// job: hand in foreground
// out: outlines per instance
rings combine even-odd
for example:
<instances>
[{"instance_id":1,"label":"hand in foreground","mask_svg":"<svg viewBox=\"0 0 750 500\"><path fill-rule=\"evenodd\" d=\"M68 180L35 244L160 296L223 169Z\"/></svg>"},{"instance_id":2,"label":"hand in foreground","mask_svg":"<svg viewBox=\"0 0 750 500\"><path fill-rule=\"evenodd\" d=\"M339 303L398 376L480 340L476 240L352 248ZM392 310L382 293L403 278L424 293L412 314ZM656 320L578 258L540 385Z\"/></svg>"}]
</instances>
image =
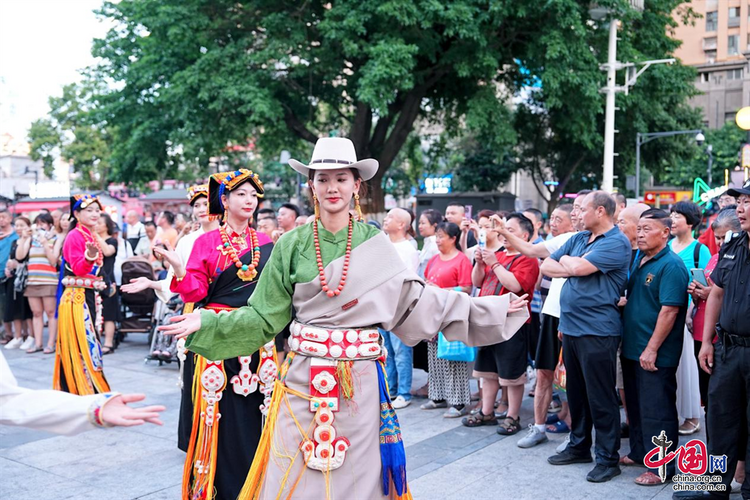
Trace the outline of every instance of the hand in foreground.
<instances>
[{"instance_id":1,"label":"hand in foreground","mask_svg":"<svg viewBox=\"0 0 750 500\"><path fill-rule=\"evenodd\" d=\"M700 350L698 356L699 365L704 372L711 374L714 362L714 345L710 342L703 342Z\"/></svg>"},{"instance_id":2,"label":"hand in foreground","mask_svg":"<svg viewBox=\"0 0 750 500\"><path fill-rule=\"evenodd\" d=\"M647 346L644 350L640 356L639 360L641 366L644 370L654 372L659 369L655 366L655 362L657 357L657 351L652 349Z\"/></svg>"},{"instance_id":3,"label":"hand in foreground","mask_svg":"<svg viewBox=\"0 0 750 500\"><path fill-rule=\"evenodd\" d=\"M508 314L518 312L523 310L527 310L528 299L527 301L528 294L525 294L514 300L510 301L508 309Z\"/></svg>"},{"instance_id":4,"label":"hand in foreground","mask_svg":"<svg viewBox=\"0 0 750 500\"><path fill-rule=\"evenodd\" d=\"M172 324L159 326L157 329L167 335L174 335L178 339L182 339L199 330L201 326L201 315L200 311L196 311L189 314L177 316L170 318Z\"/></svg>"},{"instance_id":5,"label":"hand in foreground","mask_svg":"<svg viewBox=\"0 0 750 500\"><path fill-rule=\"evenodd\" d=\"M134 278L130 283L121 286L121 291L128 294L137 293L147 289L151 287L152 282L153 281L145 277Z\"/></svg>"},{"instance_id":6,"label":"hand in foreground","mask_svg":"<svg viewBox=\"0 0 750 500\"><path fill-rule=\"evenodd\" d=\"M129 407L128 403L141 401L146 398L144 394L122 394L115 397L102 408L102 419L107 425L114 426L122 426L127 427L141 425L147 422L157 425L164 425L159 419L159 413L165 410L164 406L155 405L138 408Z\"/></svg>"},{"instance_id":7,"label":"hand in foreground","mask_svg":"<svg viewBox=\"0 0 750 500\"><path fill-rule=\"evenodd\" d=\"M91 241L87 241L85 244L85 256L90 260L96 260L99 255L99 246L95 242Z\"/></svg>"},{"instance_id":8,"label":"hand in foreground","mask_svg":"<svg viewBox=\"0 0 750 500\"><path fill-rule=\"evenodd\" d=\"M498 215L494 215L491 217L491 221L493 224L493 228L492 230L500 234L505 234L506 230L505 224L505 220Z\"/></svg>"},{"instance_id":9,"label":"hand in foreground","mask_svg":"<svg viewBox=\"0 0 750 500\"><path fill-rule=\"evenodd\" d=\"M157 246L153 248L153 252L159 257L165 260L174 268L175 272L175 276L180 278L184 277L184 272L183 265L182 261L180 257L169 242L164 243L168 249L164 249ZM177 274L179 270L182 274Z\"/></svg>"}]
</instances>

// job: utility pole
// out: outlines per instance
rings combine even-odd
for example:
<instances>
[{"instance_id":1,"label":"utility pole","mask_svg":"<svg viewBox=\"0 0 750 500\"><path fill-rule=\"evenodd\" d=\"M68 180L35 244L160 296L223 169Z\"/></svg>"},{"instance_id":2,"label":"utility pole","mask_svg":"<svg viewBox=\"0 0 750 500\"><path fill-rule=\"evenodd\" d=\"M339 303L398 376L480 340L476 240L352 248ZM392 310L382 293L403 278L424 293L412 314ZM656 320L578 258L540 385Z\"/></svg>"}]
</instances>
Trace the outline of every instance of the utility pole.
<instances>
[{"instance_id":1,"label":"utility pole","mask_svg":"<svg viewBox=\"0 0 750 500\"><path fill-rule=\"evenodd\" d=\"M617 61L616 53L617 49L617 31L619 22L616 18L610 21L609 33L607 75L607 85L604 90L606 94L605 133L604 142L604 154L602 188L604 191L613 192L614 173L613 172L614 162L615 106Z\"/></svg>"}]
</instances>

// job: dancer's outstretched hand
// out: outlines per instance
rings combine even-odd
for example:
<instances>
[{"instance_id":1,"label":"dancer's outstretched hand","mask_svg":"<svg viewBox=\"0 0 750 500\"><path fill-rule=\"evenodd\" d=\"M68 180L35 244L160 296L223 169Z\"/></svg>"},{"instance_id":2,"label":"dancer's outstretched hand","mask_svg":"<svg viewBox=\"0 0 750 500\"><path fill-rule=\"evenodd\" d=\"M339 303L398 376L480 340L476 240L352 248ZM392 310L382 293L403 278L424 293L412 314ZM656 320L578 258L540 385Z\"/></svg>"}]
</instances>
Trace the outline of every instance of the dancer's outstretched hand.
<instances>
[{"instance_id":1,"label":"dancer's outstretched hand","mask_svg":"<svg viewBox=\"0 0 750 500\"><path fill-rule=\"evenodd\" d=\"M529 294L525 294L514 300L510 301L508 311L508 313L512 313L521 311L527 308L528 300L526 300Z\"/></svg>"},{"instance_id":2,"label":"dancer's outstretched hand","mask_svg":"<svg viewBox=\"0 0 750 500\"><path fill-rule=\"evenodd\" d=\"M182 339L199 330L201 326L201 315L200 311L196 311L189 314L177 316L170 318L171 324L158 327L158 330L167 335L175 335L177 339Z\"/></svg>"},{"instance_id":3,"label":"dancer's outstretched hand","mask_svg":"<svg viewBox=\"0 0 750 500\"><path fill-rule=\"evenodd\" d=\"M122 394L115 397L105 405L102 411L102 420L107 424L113 426L123 426L127 427L132 426L141 425L147 422L157 425L164 425L159 418L161 412L165 410L164 406L157 405L135 408L128 406L128 403L141 401L146 398L144 394Z\"/></svg>"}]
</instances>

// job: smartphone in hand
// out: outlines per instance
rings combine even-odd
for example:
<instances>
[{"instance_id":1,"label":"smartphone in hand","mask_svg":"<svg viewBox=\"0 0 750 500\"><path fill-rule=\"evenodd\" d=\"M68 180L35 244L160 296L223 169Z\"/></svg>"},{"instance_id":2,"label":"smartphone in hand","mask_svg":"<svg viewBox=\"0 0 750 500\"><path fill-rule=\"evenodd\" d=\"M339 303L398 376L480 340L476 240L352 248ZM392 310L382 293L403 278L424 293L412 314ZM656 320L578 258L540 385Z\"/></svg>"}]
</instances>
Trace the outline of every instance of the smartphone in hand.
<instances>
[{"instance_id":1,"label":"smartphone in hand","mask_svg":"<svg viewBox=\"0 0 750 500\"><path fill-rule=\"evenodd\" d=\"M707 279L705 275L705 271L702 269L693 268L691 271L692 279L697 282L704 286L708 286Z\"/></svg>"}]
</instances>

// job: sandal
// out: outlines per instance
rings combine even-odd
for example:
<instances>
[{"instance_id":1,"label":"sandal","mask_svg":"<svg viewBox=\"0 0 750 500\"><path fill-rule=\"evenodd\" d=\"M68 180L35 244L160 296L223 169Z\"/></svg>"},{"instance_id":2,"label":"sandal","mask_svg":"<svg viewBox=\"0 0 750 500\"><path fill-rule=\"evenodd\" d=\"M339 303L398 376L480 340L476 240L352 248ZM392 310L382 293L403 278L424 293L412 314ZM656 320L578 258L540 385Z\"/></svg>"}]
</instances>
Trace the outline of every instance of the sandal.
<instances>
[{"instance_id":1,"label":"sandal","mask_svg":"<svg viewBox=\"0 0 750 500\"><path fill-rule=\"evenodd\" d=\"M467 417L462 419L462 425L469 427L476 427L488 425L497 425L497 419L492 415L484 415L480 409L478 412Z\"/></svg>"},{"instance_id":2,"label":"sandal","mask_svg":"<svg viewBox=\"0 0 750 500\"><path fill-rule=\"evenodd\" d=\"M518 418L507 417L500 423L498 428L496 432L501 435L511 436L515 434L521 430L520 421L520 417Z\"/></svg>"},{"instance_id":3,"label":"sandal","mask_svg":"<svg viewBox=\"0 0 750 500\"><path fill-rule=\"evenodd\" d=\"M660 477L652 472L648 471L642 474L635 479L634 482L639 485L644 486L653 486L662 485L663 483Z\"/></svg>"},{"instance_id":4,"label":"sandal","mask_svg":"<svg viewBox=\"0 0 750 500\"><path fill-rule=\"evenodd\" d=\"M43 353L46 354L51 354L55 353L55 347L51 347L47 346L44 350Z\"/></svg>"},{"instance_id":5,"label":"sandal","mask_svg":"<svg viewBox=\"0 0 750 500\"><path fill-rule=\"evenodd\" d=\"M559 415L555 413L556 414L548 414L547 418L546 419L545 424L550 425L560 421L559 416Z\"/></svg>"},{"instance_id":6,"label":"sandal","mask_svg":"<svg viewBox=\"0 0 750 500\"><path fill-rule=\"evenodd\" d=\"M111 346L108 346L104 345L106 346L102 346L102 355L107 355L112 354L115 350L115 348Z\"/></svg>"},{"instance_id":7,"label":"sandal","mask_svg":"<svg viewBox=\"0 0 750 500\"><path fill-rule=\"evenodd\" d=\"M445 400L438 402L432 401L434 400L429 400L429 401L421 405L420 408L424 410L431 410L443 408L447 408L447 403Z\"/></svg>"},{"instance_id":8,"label":"sandal","mask_svg":"<svg viewBox=\"0 0 750 500\"><path fill-rule=\"evenodd\" d=\"M43 348L40 346L35 346L25 351L28 354L32 354L43 351Z\"/></svg>"},{"instance_id":9,"label":"sandal","mask_svg":"<svg viewBox=\"0 0 750 500\"><path fill-rule=\"evenodd\" d=\"M678 431L680 435L690 435L695 433L700 430L700 423L694 423L689 420L685 420L685 422L679 427Z\"/></svg>"},{"instance_id":10,"label":"sandal","mask_svg":"<svg viewBox=\"0 0 750 500\"><path fill-rule=\"evenodd\" d=\"M454 407L456 406L451 406L443 415L444 418L457 418L467 414L468 412L468 407L464 405L461 409Z\"/></svg>"},{"instance_id":11,"label":"sandal","mask_svg":"<svg viewBox=\"0 0 750 500\"><path fill-rule=\"evenodd\" d=\"M622 466L638 466L641 465L637 462L633 460L629 457L629 456L625 455L619 459L619 465Z\"/></svg>"},{"instance_id":12,"label":"sandal","mask_svg":"<svg viewBox=\"0 0 750 500\"><path fill-rule=\"evenodd\" d=\"M563 421L558 420L558 421L552 424L546 426L546 432L555 434L562 433L569 433L570 429L568 425Z\"/></svg>"}]
</instances>

